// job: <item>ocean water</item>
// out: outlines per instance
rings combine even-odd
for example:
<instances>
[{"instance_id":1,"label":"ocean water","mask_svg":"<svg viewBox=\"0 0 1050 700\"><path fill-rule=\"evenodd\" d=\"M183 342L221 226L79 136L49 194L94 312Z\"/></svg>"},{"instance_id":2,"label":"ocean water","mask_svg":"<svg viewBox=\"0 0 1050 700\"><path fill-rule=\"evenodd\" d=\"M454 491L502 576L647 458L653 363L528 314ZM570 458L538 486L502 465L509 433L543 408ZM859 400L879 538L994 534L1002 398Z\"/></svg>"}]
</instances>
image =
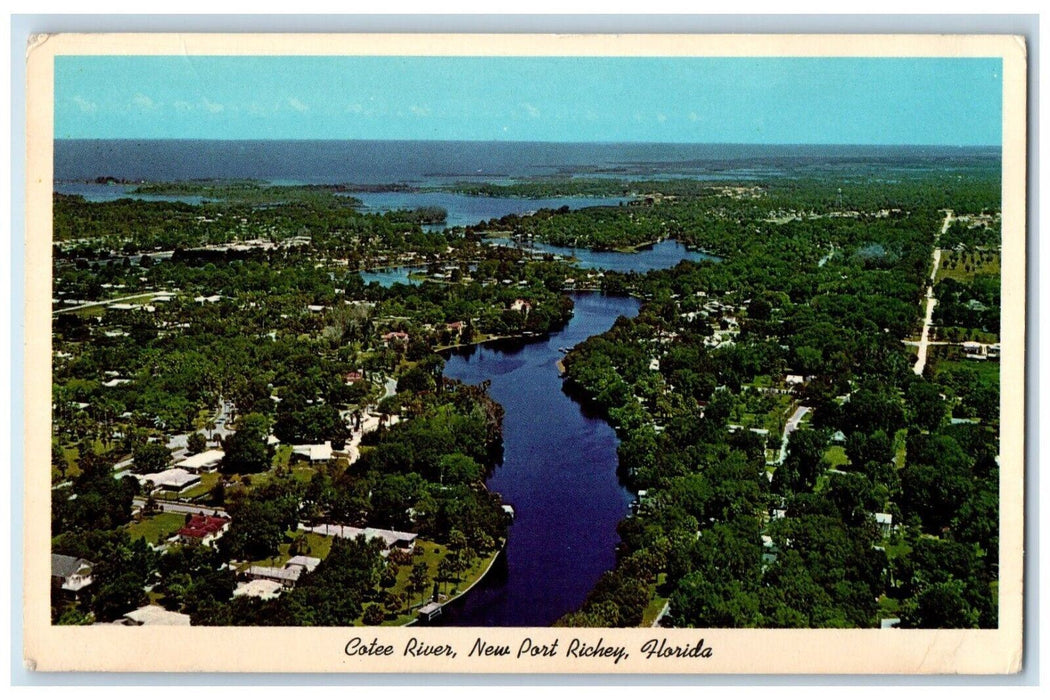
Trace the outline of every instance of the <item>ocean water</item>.
<instances>
[{"instance_id":1,"label":"ocean water","mask_svg":"<svg viewBox=\"0 0 1050 700\"><path fill-rule=\"evenodd\" d=\"M54 179L88 181L107 176L130 180L183 180L207 178L250 178L284 182L373 184L402 183L421 185L463 180L498 182L502 180L541 176L684 177L711 179L748 179L791 172L813 172L844 167L889 169L998 167L999 148L883 146L606 143L558 143L451 141L212 141L188 140L56 140L54 144Z\"/></svg>"}]
</instances>

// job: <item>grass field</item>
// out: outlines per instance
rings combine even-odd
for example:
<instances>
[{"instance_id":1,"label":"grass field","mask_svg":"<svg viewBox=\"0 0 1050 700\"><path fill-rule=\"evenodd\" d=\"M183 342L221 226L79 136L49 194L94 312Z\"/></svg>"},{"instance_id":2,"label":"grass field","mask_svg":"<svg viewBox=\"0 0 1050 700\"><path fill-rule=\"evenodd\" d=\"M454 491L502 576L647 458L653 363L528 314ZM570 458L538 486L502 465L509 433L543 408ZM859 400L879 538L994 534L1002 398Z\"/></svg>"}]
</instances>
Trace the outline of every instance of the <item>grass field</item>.
<instances>
[{"instance_id":1,"label":"grass field","mask_svg":"<svg viewBox=\"0 0 1050 700\"><path fill-rule=\"evenodd\" d=\"M178 496L182 499L194 499L207 494L213 489L220 478L220 474L217 472L201 473L201 482L187 490Z\"/></svg>"},{"instance_id":2,"label":"grass field","mask_svg":"<svg viewBox=\"0 0 1050 700\"><path fill-rule=\"evenodd\" d=\"M961 282L969 282L977 275L986 275L1001 274L1001 262L999 254L995 253L983 256L979 253L975 254L967 252L961 254L954 251L944 250L942 254L941 265L938 271L937 282L947 278L951 278ZM966 270L967 264L972 269Z\"/></svg>"},{"instance_id":3,"label":"grass field","mask_svg":"<svg viewBox=\"0 0 1050 700\"><path fill-rule=\"evenodd\" d=\"M832 445L824 454L824 459L831 468L838 469L850 463L844 448L840 445Z\"/></svg>"},{"instance_id":4,"label":"grass field","mask_svg":"<svg viewBox=\"0 0 1050 700\"><path fill-rule=\"evenodd\" d=\"M150 544L158 544L169 537L182 528L185 522L185 514L179 513L161 513L145 518L128 526L128 530L132 540L143 538Z\"/></svg>"},{"instance_id":5,"label":"grass field","mask_svg":"<svg viewBox=\"0 0 1050 700\"><path fill-rule=\"evenodd\" d=\"M278 554L273 557L251 561L239 566L239 570L244 570L251 566L282 567L292 557L290 550L293 538L301 540L300 554L323 559L327 557L331 549L333 538L315 533L299 531L289 531L286 535L286 541L278 546Z\"/></svg>"},{"instance_id":6,"label":"grass field","mask_svg":"<svg viewBox=\"0 0 1050 700\"><path fill-rule=\"evenodd\" d=\"M967 369L976 372L979 378L985 383L998 384L1000 375L1000 365L998 361L962 359L958 360L936 360L934 366L935 378L940 373L946 371L957 371L961 369Z\"/></svg>"},{"instance_id":7,"label":"grass field","mask_svg":"<svg viewBox=\"0 0 1050 700\"><path fill-rule=\"evenodd\" d=\"M419 606L421 597L428 598L432 592L434 581L437 577L438 567L448 550L443 545L418 539L412 563L400 566L396 584L389 590L407 596L409 610L384 621L383 626L403 626L415 618L414 608ZM476 559L468 570L461 573L458 581L446 582L439 582L440 592L452 598L473 584L487 569L490 563L499 552L498 550L490 556ZM421 561L427 564L429 583L422 593L417 592L409 593L409 581L413 566ZM360 618L354 622L359 625L364 623Z\"/></svg>"}]
</instances>

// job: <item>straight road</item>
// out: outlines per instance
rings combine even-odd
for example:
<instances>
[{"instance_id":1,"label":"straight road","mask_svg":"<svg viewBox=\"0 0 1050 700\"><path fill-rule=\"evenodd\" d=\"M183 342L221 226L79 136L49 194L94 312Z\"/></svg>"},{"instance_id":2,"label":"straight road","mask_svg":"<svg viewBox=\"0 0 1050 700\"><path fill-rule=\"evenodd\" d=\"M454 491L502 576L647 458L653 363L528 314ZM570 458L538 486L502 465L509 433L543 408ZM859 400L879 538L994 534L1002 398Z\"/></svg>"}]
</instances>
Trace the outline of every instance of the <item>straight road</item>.
<instances>
[{"instance_id":1,"label":"straight road","mask_svg":"<svg viewBox=\"0 0 1050 700\"><path fill-rule=\"evenodd\" d=\"M157 499L154 499L160 511L167 512L197 514L202 513L213 516L225 517L229 517L226 511L220 508L216 508ZM133 497L133 504L140 507L145 506L147 499L143 497Z\"/></svg>"},{"instance_id":2,"label":"straight road","mask_svg":"<svg viewBox=\"0 0 1050 700\"><path fill-rule=\"evenodd\" d=\"M914 373L921 376L926 365L928 348L930 343L929 336L932 325L933 312L937 302L933 294L934 286L941 259L941 250L938 246L940 237L947 231L952 220L953 212L948 209L942 227L935 238L935 246L932 257L932 269L929 284L926 291L926 309L924 323L918 347L917 359L913 369Z\"/></svg>"},{"instance_id":3,"label":"straight road","mask_svg":"<svg viewBox=\"0 0 1050 700\"><path fill-rule=\"evenodd\" d=\"M786 458L789 439L791 434L796 430L805 414L812 410L809 406L799 406L788 420L785 426L779 456L776 462L778 465L783 464Z\"/></svg>"}]
</instances>

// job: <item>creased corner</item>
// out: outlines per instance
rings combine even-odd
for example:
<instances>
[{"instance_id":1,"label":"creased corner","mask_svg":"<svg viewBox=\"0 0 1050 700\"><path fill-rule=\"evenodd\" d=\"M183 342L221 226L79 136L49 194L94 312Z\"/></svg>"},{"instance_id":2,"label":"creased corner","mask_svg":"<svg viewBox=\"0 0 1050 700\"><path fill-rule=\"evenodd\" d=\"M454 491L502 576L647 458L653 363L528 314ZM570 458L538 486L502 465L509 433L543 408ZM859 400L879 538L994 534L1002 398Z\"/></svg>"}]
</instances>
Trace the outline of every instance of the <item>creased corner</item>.
<instances>
[{"instance_id":1,"label":"creased corner","mask_svg":"<svg viewBox=\"0 0 1050 700\"><path fill-rule=\"evenodd\" d=\"M27 41L26 56L28 59L31 55L31 54L45 44L54 34L48 33L39 33L30 35Z\"/></svg>"}]
</instances>

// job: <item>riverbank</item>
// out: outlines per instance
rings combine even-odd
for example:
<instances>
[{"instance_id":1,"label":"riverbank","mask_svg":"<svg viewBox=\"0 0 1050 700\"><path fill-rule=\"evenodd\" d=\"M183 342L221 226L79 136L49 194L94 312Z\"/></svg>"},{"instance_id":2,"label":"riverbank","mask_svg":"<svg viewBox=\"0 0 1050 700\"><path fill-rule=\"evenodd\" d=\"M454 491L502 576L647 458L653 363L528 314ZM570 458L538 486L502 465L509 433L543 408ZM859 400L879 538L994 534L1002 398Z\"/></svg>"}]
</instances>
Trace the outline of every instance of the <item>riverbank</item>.
<instances>
[{"instance_id":1,"label":"riverbank","mask_svg":"<svg viewBox=\"0 0 1050 700\"><path fill-rule=\"evenodd\" d=\"M474 577L466 587L447 600L441 601L438 604L440 609L443 611L445 607L461 598L469 592L483 580L488 575L496 561L504 552L507 540L505 538L501 540L500 545L493 555L489 558L484 567L476 577ZM416 625L419 621L418 612L423 606L422 604L414 609L417 615L407 622L400 625L405 627Z\"/></svg>"}]
</instances>

